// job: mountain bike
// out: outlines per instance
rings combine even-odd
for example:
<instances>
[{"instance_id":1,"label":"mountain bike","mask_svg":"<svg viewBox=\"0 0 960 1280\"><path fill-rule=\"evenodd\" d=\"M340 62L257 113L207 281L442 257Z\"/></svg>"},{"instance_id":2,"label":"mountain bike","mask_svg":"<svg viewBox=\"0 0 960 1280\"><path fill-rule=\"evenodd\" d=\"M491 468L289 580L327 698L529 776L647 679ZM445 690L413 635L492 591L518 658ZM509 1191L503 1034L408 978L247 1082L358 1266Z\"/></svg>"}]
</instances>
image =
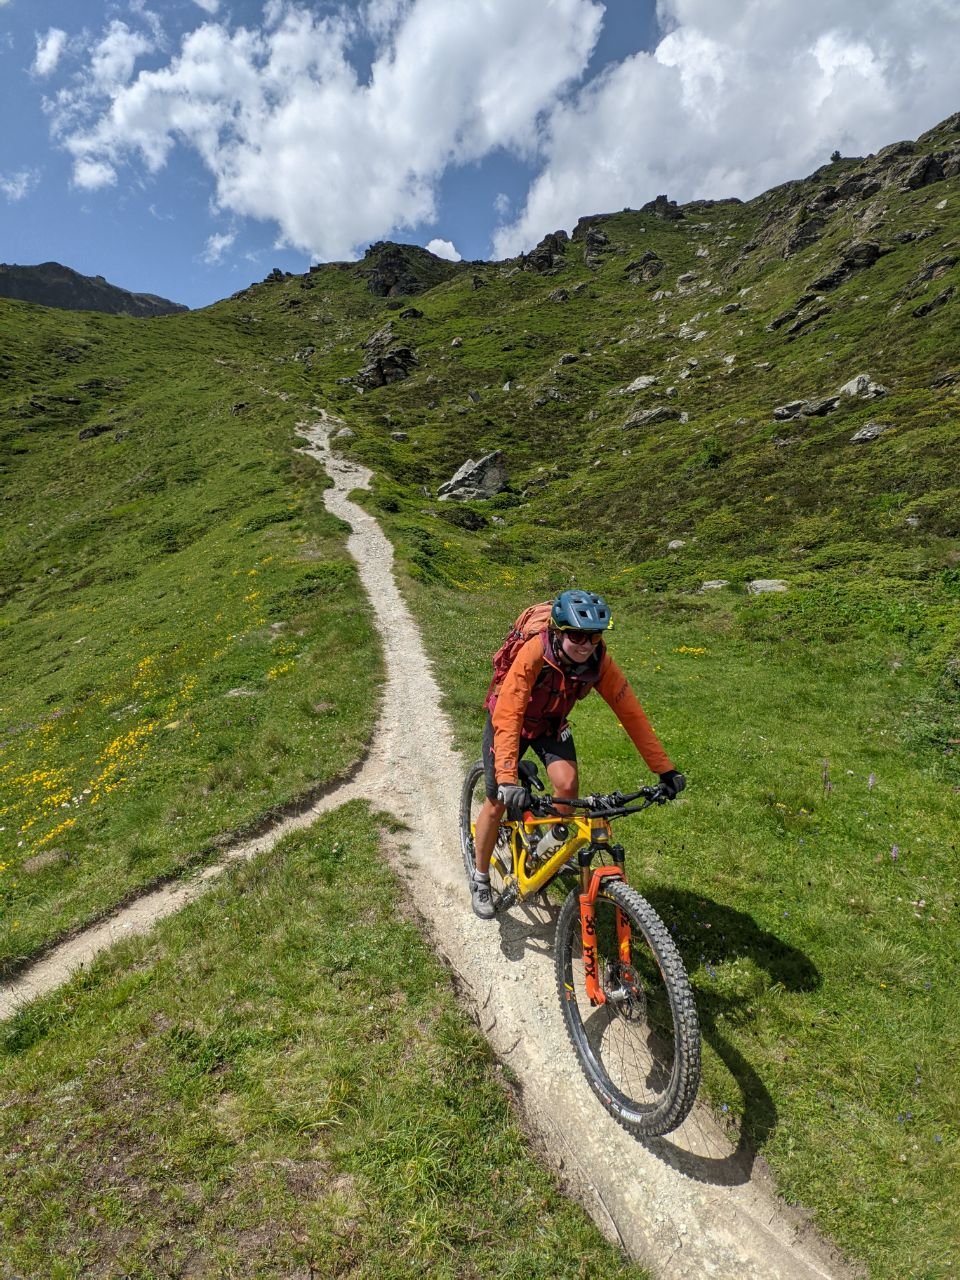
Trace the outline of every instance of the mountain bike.
<instances>
[{"instance_id":1,"label":"mountain bike","mask_svg":"<svg viewBox=\"0 0 960 1280\"><path fill-rule=\"evenodd\" d=\"M544 793L534 765L522 761L519 773L531 792L530 806L521 821L502 820L491 859L490 876L495 913L503 913L559 880L571 886L557 919L555 942L556 983L567 1033L583 1072L600 1102L624 1128L642 1137L660 1136L680 1126L693 1106L700 1080L700 1032L693 995L681 957L667 930L650 904L626 881L624 848L612 842L611 821L667 801L662 786L648 786L628 795L618 792L560 801ZM462 790L460 813L461 844L467 877L473 878L475 818L486 796L483 763L478 761L468 771Z\"/></svg>"}]
</instances>

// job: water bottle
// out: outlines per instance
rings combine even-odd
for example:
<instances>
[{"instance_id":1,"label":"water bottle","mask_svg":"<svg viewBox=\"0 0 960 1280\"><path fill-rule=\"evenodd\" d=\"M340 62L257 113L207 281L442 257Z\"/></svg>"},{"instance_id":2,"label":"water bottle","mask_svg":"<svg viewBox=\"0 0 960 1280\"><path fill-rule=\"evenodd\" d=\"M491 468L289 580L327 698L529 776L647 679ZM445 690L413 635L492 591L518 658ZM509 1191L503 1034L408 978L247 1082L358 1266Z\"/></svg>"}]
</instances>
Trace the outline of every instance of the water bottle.
<instances>
[{"instance_id":1,"label":"water bottle","mask_svg":"<svg viewBox=\"0 0 960 1280\"><path fill-rule=\"evenodd\" d=\"M539 861L545 860L552 856L560 846L564 844L569 837L569 829L566 823L556 823L551 826L541 838L536 847L536 855Z\"/></svg>"}]
</instances>

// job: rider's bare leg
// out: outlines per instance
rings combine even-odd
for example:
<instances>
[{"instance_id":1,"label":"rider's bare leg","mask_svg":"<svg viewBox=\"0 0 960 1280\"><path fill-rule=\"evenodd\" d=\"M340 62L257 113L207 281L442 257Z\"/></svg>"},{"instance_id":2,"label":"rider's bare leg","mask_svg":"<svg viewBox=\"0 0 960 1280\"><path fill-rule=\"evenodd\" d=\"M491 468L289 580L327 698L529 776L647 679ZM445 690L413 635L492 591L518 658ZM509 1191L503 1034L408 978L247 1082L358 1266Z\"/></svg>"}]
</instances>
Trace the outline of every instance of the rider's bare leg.
<instances>
[{"instance_id":1,"label":"rider's bare leg","mask_svg":"<svg viewBox=\"0 0 960 1280\"><path fill-rule=\"evenodd\" d=\"M487 873L500 824L505 810L504 804L486 798L477 816L475 824L474 849L476 871L481 874Z\"/></svg>"},{"instance_id":2,"label":"rider's bare leg","mask_svg":"<svg viewBox=\"0 0 960 1280\"><path fill-rule=\"evenodd\" d=\"M577 797L578 791L578 767L575 761L556 759L546 766L552 792L555 798L559 800ZM565 814L570 812L564 806L560 811Z\"/></svg>"}]
</instances>

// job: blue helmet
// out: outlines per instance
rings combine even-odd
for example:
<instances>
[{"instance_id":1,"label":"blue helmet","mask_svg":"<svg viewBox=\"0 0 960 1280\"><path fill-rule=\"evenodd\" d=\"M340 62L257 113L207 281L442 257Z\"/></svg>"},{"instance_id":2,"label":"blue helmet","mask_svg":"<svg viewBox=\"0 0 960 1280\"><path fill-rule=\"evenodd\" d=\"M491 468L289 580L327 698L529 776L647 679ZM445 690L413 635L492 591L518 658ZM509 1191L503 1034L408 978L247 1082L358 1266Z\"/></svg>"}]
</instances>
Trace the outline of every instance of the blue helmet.
<instances>
[{"instance_id":1,"label":"blue helmet","mask_svg":"<svg viewBox=\"0 0 960 1280\"><path fill-rule=\"evenodd\" d=\"M593 632L606 630L610 626L611 616L609 607L602 597L594 593L573 589L560 593L554 600L551 613L551 625L558 630L580 630Z\"/></svg>"}]
</instances>

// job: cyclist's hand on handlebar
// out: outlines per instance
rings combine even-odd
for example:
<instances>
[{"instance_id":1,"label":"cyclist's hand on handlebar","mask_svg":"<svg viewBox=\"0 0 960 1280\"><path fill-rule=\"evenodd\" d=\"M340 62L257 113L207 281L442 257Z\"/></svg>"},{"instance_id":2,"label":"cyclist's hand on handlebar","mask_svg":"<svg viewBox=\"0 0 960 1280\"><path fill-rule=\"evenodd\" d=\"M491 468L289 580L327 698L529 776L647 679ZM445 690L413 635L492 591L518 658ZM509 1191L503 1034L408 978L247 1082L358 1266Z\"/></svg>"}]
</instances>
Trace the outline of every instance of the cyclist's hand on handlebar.
<instances>
[{"instance_id":1,"label":"cyclist's hand on handlebar","mask_svg":"<svg viewBox=\"0 0 960 1280\"><path fill-rule=\"evenodd\" d=\"M497 797L499 802L505 805L507 818L512 821L522 820L524 812L531 806L531 795L529 790L524 786L517 784L501 784L498 788Z\"/></svg>"},{"instance_id":2,"label":"cyclist's hand on handlebar","mask_svg":"<svg viewBox=\"0 0 960 1280\"><path fill-rule=\"evenodd\" d=\"M667 799L674 800L685 787L686 781L684 774L676 770L670 770L659 775L660 784Z\"/></svg>"}]
</instances>

